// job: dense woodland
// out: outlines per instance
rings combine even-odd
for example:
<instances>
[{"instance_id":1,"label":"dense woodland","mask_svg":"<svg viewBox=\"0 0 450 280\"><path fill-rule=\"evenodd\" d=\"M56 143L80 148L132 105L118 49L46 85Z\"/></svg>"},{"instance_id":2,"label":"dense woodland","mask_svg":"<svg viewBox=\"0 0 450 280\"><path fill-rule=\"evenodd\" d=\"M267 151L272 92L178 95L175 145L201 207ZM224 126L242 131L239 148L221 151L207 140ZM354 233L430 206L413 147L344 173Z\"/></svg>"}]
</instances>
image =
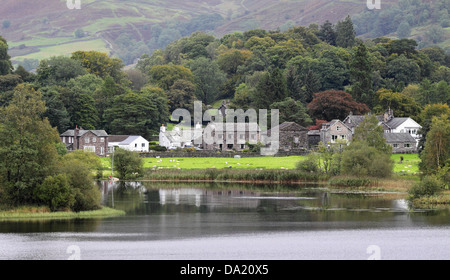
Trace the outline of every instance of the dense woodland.
<instances>
[{"instance_id":1,"label":"dense woodland","mask_svg":"<svg viewBox=\"0 0 450 280\"><path fill-rule=\"evenodd\" d=\"M342 119L349 114L382 113L388 108L392 109L396 117L413 117L424 127L422 147L428 150L429 160L434 162L435 169L448 166L449 150L447 131L435 136L444 141L438 149L428 148L425 143L427 133L441 121L443 127L448 126L450 87L450 55L438 47L418 49L417 42L409 39L392 39L381 37L364 41L356 37L355 27L351 18L347 18L335 25L327 21L320 26L313 24L307 27L293 27L285 31L270 31L256 29L241 33L228 34L219 39L199 31L181 38L164 48L142 56L135 69L123 70L123 61L95 51L78 51L67 57L54 57L40 61L35 73L31 74L22 67L13 70L7 52L7 41L0 39L0 105L5 108L11 104L16 87L23 83L41 94L46 107L42 114L60 133L77 125L87 129L104 129L111 134L136 134L149 137L157 133L161 124L168 122L171 112L178 108L193 109L194 100L201 100L206 108L216 107L224 100L230 100L230 108L281 109L280 121L294 121L304 126L310 126L334 119Z\"/></svg>"}]
</instances>

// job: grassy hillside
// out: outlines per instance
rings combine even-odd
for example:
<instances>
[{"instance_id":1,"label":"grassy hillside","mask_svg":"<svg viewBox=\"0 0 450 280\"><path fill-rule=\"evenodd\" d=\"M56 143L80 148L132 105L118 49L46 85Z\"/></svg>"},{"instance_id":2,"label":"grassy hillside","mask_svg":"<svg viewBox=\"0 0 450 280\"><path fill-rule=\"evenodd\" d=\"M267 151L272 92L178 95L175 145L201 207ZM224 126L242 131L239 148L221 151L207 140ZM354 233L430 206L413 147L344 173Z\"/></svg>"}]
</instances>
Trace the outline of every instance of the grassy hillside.
<instances>
[{"instance_id":1,"label":"grassy hillside","mask_svg":"<svg viewBox=\"0 0 450 280\"><path fill-rule=\"evenodd\" d=\"M2 7L0 11L0 34L7 39L10 45L10 52L14 63L28 59L42 59L54 55L70 54L74 50L100 50L123 58L128 65L135 57L139 57L137 53L149 52L183 36L187 36L189 32L200 29L220 37L233 31L244 31L256 28L271 29L286 29L294 25L308 25L312 23L323 23L326 19L335 22L342 19L349 14L353 15L366 10L366 1L358 0L244 0L172 0L168 1L158 0L82 0L81 10L71 10L66 7L66 0L2 0ZM129 48L128 42L133 42L132 48L135 53L130 54L122 50ZM207 18L206 15L220 15L221 20ZM82 30L81 37L74 36L76 30ZM391 0L382 2L388 4L395 1ZM136 42L143 42L139 46Z\"/></svg>"}]
</instances>

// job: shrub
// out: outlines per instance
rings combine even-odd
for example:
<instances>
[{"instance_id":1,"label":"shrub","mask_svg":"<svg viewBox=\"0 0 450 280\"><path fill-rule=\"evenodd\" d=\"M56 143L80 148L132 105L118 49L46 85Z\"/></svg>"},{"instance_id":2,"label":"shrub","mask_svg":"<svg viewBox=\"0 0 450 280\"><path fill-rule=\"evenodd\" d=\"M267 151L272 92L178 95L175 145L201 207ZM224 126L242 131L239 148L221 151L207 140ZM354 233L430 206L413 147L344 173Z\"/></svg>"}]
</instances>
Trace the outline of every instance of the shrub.
<instances>
[{"instance_id":1,"label":"shrub","mask_svg":"<svg viewBox=\"0 0 450 280\"><path fill-rule=\"evenodd\" d=\"M311 155L305 160L297 162L296 167L299 170L303 172L313 173L317 173L319 170L317 163L317 162L314 157L314 156Z\"/></svg>"},{"instance_id":2,"label":"shrub","mask_svg":"<svg viewBox=\"0 0 450 280\"><path fill-rule=\"evenodd\" d=\"M350 146L346 148L342 154L341 169L342 174L354 176L365 176L382 178L384 177L388 177L392 174L393 166L393 162L389 154L382 153L374 147L368 146L366 142L360 141L362 142L353 142Z\"/></svg>"},{"instance_id":3,"label":"shrub","mask_svg":"<svg viewBox=\"0 0 450 280\"><path fill-rule=\"evenodd\" d=\"M55 211L63 209L69 209L74 205L75 201L75 196L74 192L69 183L69 180L65 174L58 174L58 175L46 177L42 184L36 188L35 193L36 198L49 207L51 211Z\"/></svg>"},{"instance_id":4,"label":"shrub","mask_svg":"<svg viewBox=\"0 0 450 280\"><path fill-rule=\"evenodd\" d=\"M138 153L122 149L115 149L114 156L114 169L118 174L119 179L133 179L142 176L143 166L143 162Z\"/></svg>"},{"instance_id":5,"label":"shrub","mask_svg":"<svg viewBox=\"0 0 450 280\"><path fill-rule=\"evenodd\" d=\"M437 178L436 176L432 175L428 176L425 176L421 181L421 182L415 184L409 191L410 198L415 199L415 198L419 198L425 196L432 196L438 193L441 189L443 185L442 181Z\"/></svg>"}]
</instances>

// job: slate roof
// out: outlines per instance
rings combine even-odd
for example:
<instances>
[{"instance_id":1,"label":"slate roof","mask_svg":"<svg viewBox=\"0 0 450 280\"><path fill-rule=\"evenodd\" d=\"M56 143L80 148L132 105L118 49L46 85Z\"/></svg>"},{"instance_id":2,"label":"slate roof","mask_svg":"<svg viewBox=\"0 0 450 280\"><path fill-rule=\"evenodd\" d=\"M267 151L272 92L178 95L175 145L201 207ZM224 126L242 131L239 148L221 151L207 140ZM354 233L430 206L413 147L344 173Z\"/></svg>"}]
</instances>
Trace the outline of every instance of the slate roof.
<instances>
[{"instance_id":1,"label":"slate roof","mask_svg":"<svg viewBox=\"0 0 450 280\"><path fill-rule=\"evenodd\" d=\"M397 118L397 117L390 120L385 124L389 126L388 127L395 129L396 128L409 119L409 118L404 117L400 118Z\"/></svg>"},{"instance_id":2,"label":"slate roof","mask_svg":"<svg viewBox=\"0 0 450 280\"><path fill-rule=\"evenodd\" d=\"M137 139L141 137L142 136L126 135L110 135L108 139L109 143L119 143L119 145L128 145L130 144Z\"/></svg>"},{"instance_id":3,"label":"slate roof","mask_svg":"<svg viewBox=\"0 0 450 280\"><path fill-rule=\"evenodd\" d=\"M80 137L89 132L91 132L95 135L99 137L107 137L109 136L106 132L105 130L86 130L80 129L78 135ZM76 130L67 130L67 131L61 134L60 136L71 137L69 136L73 137L74 135L74 131Z\"/></svg>"},{"instance_id":4,"label":"slate roof","mask_svg":"<svg viewBox=\"0 0 450 280\"><path fill-rule=\"evenodd\" d=\"M408 133L384 133L384 137L385 137L387 143L416 143L416 141L414 137L413 137Z\"/></svg>"}]
</instances>

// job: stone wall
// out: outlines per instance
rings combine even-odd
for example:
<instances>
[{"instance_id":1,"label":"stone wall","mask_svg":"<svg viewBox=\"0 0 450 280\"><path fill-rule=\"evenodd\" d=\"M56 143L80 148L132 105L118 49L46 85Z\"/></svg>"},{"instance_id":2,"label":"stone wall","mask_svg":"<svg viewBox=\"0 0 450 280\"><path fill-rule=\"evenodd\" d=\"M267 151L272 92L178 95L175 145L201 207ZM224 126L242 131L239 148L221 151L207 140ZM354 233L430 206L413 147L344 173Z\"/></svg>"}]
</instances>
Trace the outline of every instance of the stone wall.
<instances>
[{"instance_id":1,"label":"stone wall","mask_svg":"<svg viewBox=\"0 0 450 280\"><path fill-rule=\"evenodd\" d=\"M140 153L141 157L147 158L151 157L170 158L193 157L199 157L197 158L206 157L225 157L232 158L237 155L243 158L246 157L261 157L261 153L245 152L225 152L203 151L188 152L180 151L168 151L166 152L158 152ZM280 150L275 156L279 157L292 156L302 156L308 154L308 150L295 150L286 152Z\"/></svg>"}]
</instances>

